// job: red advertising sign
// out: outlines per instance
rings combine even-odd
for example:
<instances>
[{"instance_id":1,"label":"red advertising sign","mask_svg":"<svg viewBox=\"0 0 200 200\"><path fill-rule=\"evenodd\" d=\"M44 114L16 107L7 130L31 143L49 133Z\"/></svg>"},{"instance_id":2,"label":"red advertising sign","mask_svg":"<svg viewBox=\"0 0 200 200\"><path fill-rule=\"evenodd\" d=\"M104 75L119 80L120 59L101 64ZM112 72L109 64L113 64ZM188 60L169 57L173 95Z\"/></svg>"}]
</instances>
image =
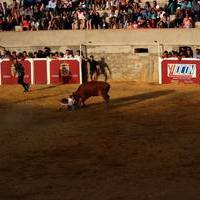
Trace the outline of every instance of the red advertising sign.
<instances>
[{"instance_id":1,"label":"red advertising sign","mask_svg":"<svg viewBox=\"0 0 200 200\"><path fill-rule=\"evenodd\" d=\"M66 66L67 70L69 71L69 75L67 79L67 83L80 83L80 72L79 61L77 60L70 60L64 59L60 60L56 59L50 61L50 83L53 84L57 84L62 82L62 74L61 70L62 66Z\"/></svg>"},{"instance_id":2,"label":"red advertising sign","mask_svg":"<svg viewBox=\"0 0 200 200\"><path fill-rule=\"evenodd\" d=\"M200 60L194 59L185 59L179 60L168 59L164 60L161 60L160 71L160 83L166 84L174 82L193 83L200 83Z\"/></svg>"},{"instance_id":3,"label":"red advertising sign","mask_svg":"<svg viewBox=\"0 0 200 200\"><path fill-rule=\"evenodd\" d=\"M11 71L12 61L8 60L3 60L1 63L1 83L4 84L16 84L17 82L17 77L13 77ZM31 63L27 60L22 60L24 61L20 61L24 67L25 69L25 74L24 78L25 82L30 83L31 83Z\"/></svg>"},{"instance_id":4,"label":"red advertising sign","mask_svg":"<svg viewBox=\"0 0 200 200\"><path fill-rule=\"evenodd\" d=\"M46 59L44 60L35 60L35 58L33 62L34 68L34 83L37 84L47 84L47 63Z\"/></svg>"},{"instance_id":5,"label":"red advertising sign","mask_svg":"<svg viewBox=\"0 0 200 200\"><path fill-rule=\"evenodd\" d=\"M20 61L23 65L25 69L25 75L24 80L29 83L36 84L48 84L69 83L81 83L81 74L80 61L76 59L53 59L55 60L47 59L38 59L34 58L36 59L29 59L21 61ZM12 76L11 70L12 62L13 61L7 60L0 60L0 85L3 84L16 84L17 82L17 78Z\"/></svg>"}]
</instances>

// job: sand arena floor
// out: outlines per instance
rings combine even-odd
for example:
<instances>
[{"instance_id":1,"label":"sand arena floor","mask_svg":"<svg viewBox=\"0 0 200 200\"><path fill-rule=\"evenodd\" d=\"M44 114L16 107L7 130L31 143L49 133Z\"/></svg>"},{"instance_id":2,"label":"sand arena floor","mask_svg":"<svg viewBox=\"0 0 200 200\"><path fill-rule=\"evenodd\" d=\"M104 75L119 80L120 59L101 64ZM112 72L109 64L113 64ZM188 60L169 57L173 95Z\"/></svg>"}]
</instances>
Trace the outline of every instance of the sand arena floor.
<instances>
[{"instance_id":1,"label":"sand arena floor","mask_svg":"<svg viewBox=\"0 0 200 200\"><path fill-rule=\"evenodd\" d=\"M32 92L23 95L21 86L0 86L0 200L136 200L195 200L200 199L200 91L199 85L171 85L139 84L132 82L121 82L119 83L111 83L110 93L111 99L110 106L106 108L100 97L92 98L87 101L88 107L73 112L65 111L58 111L58 102L62 97L66 96L76 89L78 85L44 86L32 86Z\"/></svg>"}]
</instances>

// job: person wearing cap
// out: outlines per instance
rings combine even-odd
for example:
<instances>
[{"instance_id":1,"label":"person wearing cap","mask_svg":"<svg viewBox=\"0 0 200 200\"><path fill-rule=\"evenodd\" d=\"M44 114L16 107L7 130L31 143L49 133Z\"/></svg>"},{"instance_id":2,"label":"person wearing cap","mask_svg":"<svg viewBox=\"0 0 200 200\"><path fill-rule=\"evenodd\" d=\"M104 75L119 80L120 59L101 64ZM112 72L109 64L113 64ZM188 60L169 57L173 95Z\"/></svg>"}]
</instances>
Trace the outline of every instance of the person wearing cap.
<instances>
[{"instance_id":1,"label":"person wearing cap","mask_svg":"<svg viewBox=\"0 0 200 200\"><path fill-rule=\"evenodd\" d=\"M28 92L29 90L30 84L24 82L24 78L25 74L24 66L19 62L18 58L14 58L13 61L12 68L11 68L12 70L11 71L13 76L16 77L17 75L18 79L18 84L22 85L23 89L24 87L24 92Z\"/></svg>"}]
</instances>

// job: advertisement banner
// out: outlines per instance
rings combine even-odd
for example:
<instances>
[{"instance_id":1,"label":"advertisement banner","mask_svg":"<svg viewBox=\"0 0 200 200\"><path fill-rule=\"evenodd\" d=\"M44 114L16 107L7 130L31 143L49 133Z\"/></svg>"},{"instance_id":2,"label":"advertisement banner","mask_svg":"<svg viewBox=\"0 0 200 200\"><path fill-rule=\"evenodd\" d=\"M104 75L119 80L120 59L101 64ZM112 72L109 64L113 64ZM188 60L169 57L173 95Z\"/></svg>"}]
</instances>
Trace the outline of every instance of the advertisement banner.
<instances>
[{"instance_id":1,"label":"advertisement banner","mask_svg":"<svg viewBox=\"0 0 200 200\"><path fill-rule=\"evenodd\" d=\"M2 60L1 65L1 84L17 84L17 82L18 78L13 76L12 75L12 61L8 60ZM25 72L24 81L28 83L31 83L31 65L30 61L26 60L20 61L24 67L25 68Z\"/></svg>"},{"instance_id":2,"label":"advertisement banner","mask_svg":"<svg viewBox=\"0 0 200 200\"><path fill-rule=\"evenodd\" d=\"M188 60L190 59L184 60L186 59L178 60L174 60L166 59L168 60L162 60L161 63L160 77L161 75L160 81L161 83L166 84L174 82L193 83L200 83L200 60L192 59Z\"/></svg>"}]
</instances>

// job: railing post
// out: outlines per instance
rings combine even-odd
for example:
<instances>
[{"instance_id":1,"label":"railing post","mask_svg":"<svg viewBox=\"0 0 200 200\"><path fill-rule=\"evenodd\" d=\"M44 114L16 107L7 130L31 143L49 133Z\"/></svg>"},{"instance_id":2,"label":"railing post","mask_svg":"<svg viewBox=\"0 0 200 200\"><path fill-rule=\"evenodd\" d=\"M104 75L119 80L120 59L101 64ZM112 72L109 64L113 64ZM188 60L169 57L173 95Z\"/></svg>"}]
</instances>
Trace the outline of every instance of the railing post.
<instances>
[{"instance_id":1,"label":"railing post","mask_svg":"<svg viewBox=\"0 0 200 200\"><path fill-rule=\"evenodd\" d=\"M50 59L48 58L46 59L47 69L47 83L49 86L50 82Z\"/></svg>"}]
</instances>

